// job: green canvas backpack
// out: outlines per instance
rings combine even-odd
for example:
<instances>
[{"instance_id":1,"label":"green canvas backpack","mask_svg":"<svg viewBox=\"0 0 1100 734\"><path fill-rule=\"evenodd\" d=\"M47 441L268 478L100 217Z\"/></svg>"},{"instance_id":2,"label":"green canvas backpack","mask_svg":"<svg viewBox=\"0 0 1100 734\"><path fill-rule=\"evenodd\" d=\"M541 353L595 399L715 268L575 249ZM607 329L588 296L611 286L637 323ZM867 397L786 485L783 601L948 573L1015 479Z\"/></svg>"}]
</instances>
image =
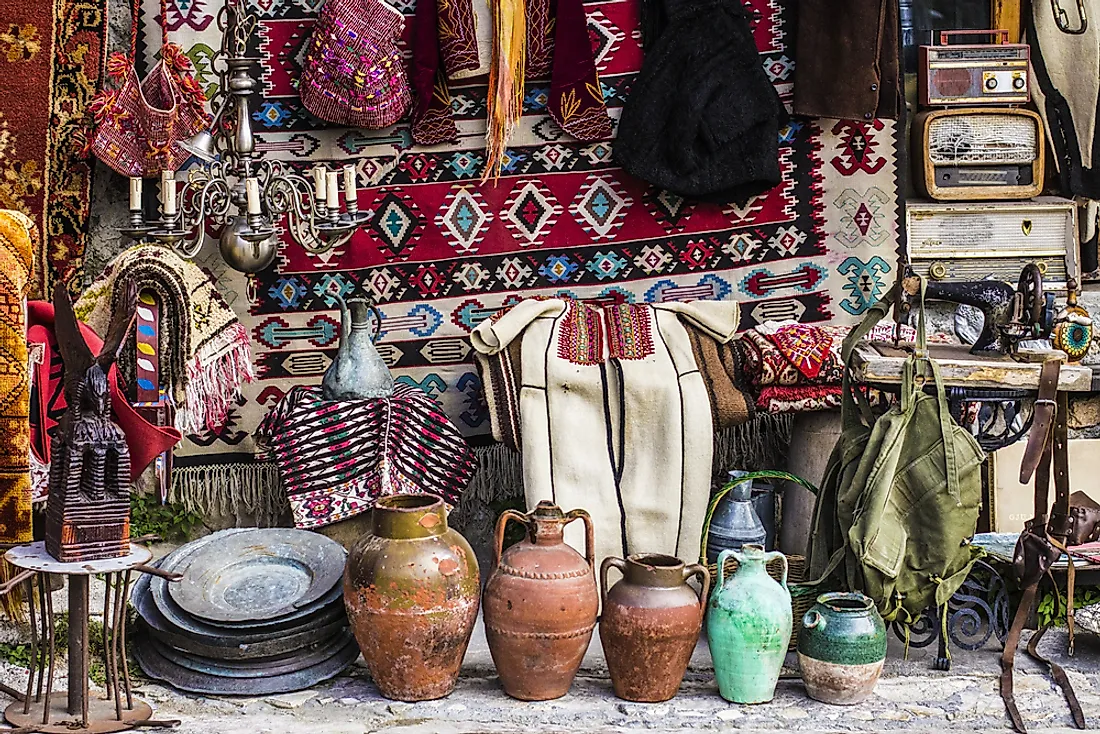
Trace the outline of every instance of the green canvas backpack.
<instances>
[{"instance_id":1,"label":"green canvas backpack","mask_svg":"<svg viewBox=\"0 0 1100 734\"><path fill-rule=\"evenodd\" d=\"M837 573L850 590L860 591L874 600L885 621L911 625L928 606L943 606L964 581L973 563L969 541L975 532L981 499L981 464L985 455L973 436L955 423L949 412L938 365L927 356L922 303L916 351L905 360L900 400L876 420L863 394L851 383L851 357L858 342L888 313L893 295L871 307L861 324L844 340L842 356L845 364L841 412L842 432L830 456L816 502L807 565L807 577L822 580ZM933 388L934 394L924 392L925 384Z\"/></svg>"}]
</instances>

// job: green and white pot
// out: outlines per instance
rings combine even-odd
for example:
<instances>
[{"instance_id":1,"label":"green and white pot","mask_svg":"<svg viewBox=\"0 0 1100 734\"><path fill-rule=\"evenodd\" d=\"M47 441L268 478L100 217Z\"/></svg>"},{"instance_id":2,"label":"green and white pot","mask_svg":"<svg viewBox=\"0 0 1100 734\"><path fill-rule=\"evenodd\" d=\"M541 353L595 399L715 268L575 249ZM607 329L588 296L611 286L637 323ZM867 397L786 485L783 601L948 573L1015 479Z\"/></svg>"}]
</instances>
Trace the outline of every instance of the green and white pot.
<instances>
[{"instance_id":1,"label":"green and white pot","mask_svg":"<svg viewBox=\"0 0 1100 734\"><path fill-rule=\"evenodd\" d=\"M870 598L858 593L829 593L819 596L815 605L803 616L798 641L798 655L804 684L810 697L829 704L849 705L861 702L871 694L883 668L887 648L885 624Z\"/></svg>"}]
</instances>

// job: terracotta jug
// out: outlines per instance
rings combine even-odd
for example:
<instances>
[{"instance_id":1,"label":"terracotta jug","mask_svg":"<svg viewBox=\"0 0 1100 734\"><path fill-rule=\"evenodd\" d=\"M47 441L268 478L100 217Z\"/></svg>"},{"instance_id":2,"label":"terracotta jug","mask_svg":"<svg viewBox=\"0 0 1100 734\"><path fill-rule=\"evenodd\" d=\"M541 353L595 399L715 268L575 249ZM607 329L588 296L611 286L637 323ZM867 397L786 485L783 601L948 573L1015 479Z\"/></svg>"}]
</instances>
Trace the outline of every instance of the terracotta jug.
<instances>
[{"instance_id":1,"label":"terracotta jug","mask_svg":"<svg viewBox=\"0 0 1100 734\"><path fill-rule=\"evenodd\" d=\"M707 622L708 639L720 693L723 698L735 703L749 704L769 702L773 697L792 632L792 616L791 599L787 586L787 558L778 552L765 552L762 546L747 544L739 550L725 550L719 555L717 585L709 603ZM768 575L765 564L773 558L783 558L782 580L778 583ZM736 572L726 578L725 561L731 554L739 564Z\"/></svg>"},{"instance_id":2,"label":"terracotta jug","mask_svg":"<svg viewBox=\"0 0 1100 734\"><path fill-rule=\"evenodd\" d=\"M629 555L625 560L610 556L601 564L601 585L603 609L600 621L600 636L615 693L619 698L639 702L660 702L673 698L679 688L700 634L709 585L709 575L705 566L698 564L687 566L675 557L658 554ZM618 568L624 578L608 590L608 570ZM686 581L696 575L702 580L702 589L699 597Z\"/></svg>"},{"instance_id":3,"label":"terracotta jug","mask_svg":"<svg viewBox=\"0 0 1100 734\"><path fill-rule=\"evenodd\" d=\"M372 532L360 538L349 553L344 580L344 596L352 628L374 682L384 697L405 701L429 700L446 696L454 689L478 613L480 582L478 564L469 543L456 531L448 528L444 503L439 497L424 494L387 496L378 500L372 512Z\"/></svg>"},{"instance_id":4,"label":"terracotta jug","mask_svg":"<svg viewBox=\"0 0 1100 734\"><path fill-rule=\"evenodd\" d=\"M484 591L484 618L488 645L505 692L514 698L530 701L556 699L567 693L584 657L596 623L599 602L593 565L593 527L588 512L578 509L565 513L556 505L543 500L528 515L507 509L496 524L494 567ZM586 558L563 542L564 526L578 518L584 521L586 532ZM509 519L526 525L528 537L502 553L504 534Z\"/></svg>"}]
</instances>

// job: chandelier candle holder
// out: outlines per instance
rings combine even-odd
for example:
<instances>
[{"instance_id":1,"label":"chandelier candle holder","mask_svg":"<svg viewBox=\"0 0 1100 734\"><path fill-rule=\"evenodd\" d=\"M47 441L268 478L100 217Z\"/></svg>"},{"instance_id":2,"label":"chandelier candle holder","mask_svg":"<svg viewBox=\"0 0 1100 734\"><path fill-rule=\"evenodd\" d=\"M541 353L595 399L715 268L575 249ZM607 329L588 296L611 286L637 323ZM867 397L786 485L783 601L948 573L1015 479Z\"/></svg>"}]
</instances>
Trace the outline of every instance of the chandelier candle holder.
<instances>
[{"instance_id":1,"label":"chandelier candle holder","mask_svg":"<svg viewBox=\"0 0 1100 734\"><path fill-rule=\"evenodd\" d=\"M357 205L356 169L351 165L342 167L343 194L341 198L340 174L319 166L312 170L312 181L279 162L257 155L251 123L250 100L259 87L253 73L260 59L248 53L258 23L257 16L248 12L246 0L226 0L216 20L222 33L222 48L212 56L211 66L219 77L219 89L209 98L214 112L211 128L178 145L203 162L200 166L190 169L180 189L174 171L162 172L160 220L146 223L141 208L142 180L130 179L130 224L122 233L138 240L152 239L169 247L183 258L195 258L209 233L217 232L220 253L230 267L248 273L263 271L275 260L280 233L284 230L309 253L322 254L345 242L370 219Z\"/></svg>"}]
</instances>

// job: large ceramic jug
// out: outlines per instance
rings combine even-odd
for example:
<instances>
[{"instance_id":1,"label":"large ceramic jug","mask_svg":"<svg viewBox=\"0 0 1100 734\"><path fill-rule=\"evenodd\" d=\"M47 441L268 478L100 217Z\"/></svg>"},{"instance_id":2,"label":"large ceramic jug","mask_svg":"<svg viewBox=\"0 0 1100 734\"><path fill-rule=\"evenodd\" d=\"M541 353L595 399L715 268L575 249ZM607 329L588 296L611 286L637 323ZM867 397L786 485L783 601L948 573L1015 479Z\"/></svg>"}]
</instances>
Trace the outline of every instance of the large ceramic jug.
<instances>
[{"instance_id":1,"label":"large ceramic jug","mask_svg":"<svg viewBox=\"0 0 1100 734\"><path fill-rule=\"evenodd\" d=\"M345 571L344 594L351 625L372 677L384 697L405 701L429 700L446 696L454 689L476 619L479 605L480 578L476 558L468 542L456 531L448 528L443 500L433 495L397 495L379 498L372 512L372 533L361 538L351 550Z\"/></svg>"},{"instance_id":2,"label":"large ceramic jug","mask_svg":"<svg viewBox=\"0 0 1100 734\"><path fill-rule=\"evenodd\" d=\"M587 512L578 509L565 513L556 505L543 500L528 514L505 510L496 525L494 567L484 591L484 619L488 645L505 692L514 698L531 701L559 698L567 693L586 653L596 622L599 601L593 565L593 525ZM586 530L586 558L563 542L564 526L578 518L584 522ZM502 553L504 534L509 519L522 523L527 528L527 537Z\"/></svg>"},{"instance_id":3,"label":"large ceramic jug","mask_svg":"<svg viewBox=\"0 0 1100 734\"><path fill-rule=\"evenodd\" d=\"M346 301L338 299L341 312L341 333L338 353L323 377L322 392L326 400L349 400L386 398L392 395L394 385L392 375L374 345L379 333L382 319L377 307L362 298L353 298ZM376 318L372 335L369 316L373 313Z\"/></svg>"},{"instance_id":4,"label":"large ceramic jug","mask_svg":"<svg viewBox=\"0 0 1100 734\"><path fill-rule=\"evenodd\" d=\"M747 544L739 550L726 550L719 555L717 584L710 599L707 621L707 632L720 694L728 701L744 704L763 703L772 700L792 632L791 598L787 586L787 558L778 552L765 552L761 545ZM765 564L773 558L783 558L782 579L778 583L768 575ZM725 573L725 561L731 555L739 564L736 572L727 577Z\"/></svg>"},{"instance_id":5,"label":"large ceramic jug","mask_svg":"<svg viewBox=\"0 0 1100 734\"><path fill-rule=\"evenodd\" d=\"M699 637L709 585L709 575L705 566L698 564L687 566L677 558L658 554L639 554L624 559L609 557L601 564L601 583L603 609L599 624L600 636L615 693L619 698L639 702L658 702L672 699L678 690ZM617 568L624 577L608 589L608 571ZM698 576L703 585L699 596L686 582L693 576Z\"/></svg>"},{"instance_id":6,"label":"large ceramic jug","mask_svg":"<svg viewBox=\"0 0 1100 734\"><path fill-rule=\"evenodd\" d=\"M798 641L798 655L803 680L810 697L828 703L844 705L859 703L871 694L883 668L887 647L885 623L871 599L859 593L829 593L819 596L815 604L802 618Z\"/></svg>"}]
</instances>

